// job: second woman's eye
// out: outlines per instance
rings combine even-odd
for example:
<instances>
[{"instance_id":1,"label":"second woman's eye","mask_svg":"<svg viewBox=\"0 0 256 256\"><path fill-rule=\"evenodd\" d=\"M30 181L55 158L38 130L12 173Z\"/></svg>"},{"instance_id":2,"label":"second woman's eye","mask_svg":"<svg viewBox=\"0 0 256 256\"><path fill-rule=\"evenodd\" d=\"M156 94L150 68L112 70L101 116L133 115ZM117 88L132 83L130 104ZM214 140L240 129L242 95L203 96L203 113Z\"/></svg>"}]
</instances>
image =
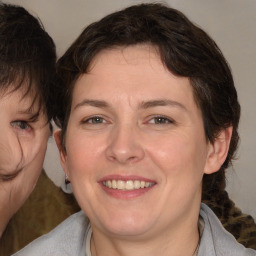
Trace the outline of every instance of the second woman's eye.
<instances>
[{"instance_id":1,"label":"second woman's eye","mask_svg":"<svg viewBox=\"0 0 256 256\"><path fill-rule=\"evenodd\" d=\"M16 121L11 122L11 126L18 129L26 131L24 130L31 130L31 126L27 123L29 122L18 120Z\"/></svg>"}]
</instances>

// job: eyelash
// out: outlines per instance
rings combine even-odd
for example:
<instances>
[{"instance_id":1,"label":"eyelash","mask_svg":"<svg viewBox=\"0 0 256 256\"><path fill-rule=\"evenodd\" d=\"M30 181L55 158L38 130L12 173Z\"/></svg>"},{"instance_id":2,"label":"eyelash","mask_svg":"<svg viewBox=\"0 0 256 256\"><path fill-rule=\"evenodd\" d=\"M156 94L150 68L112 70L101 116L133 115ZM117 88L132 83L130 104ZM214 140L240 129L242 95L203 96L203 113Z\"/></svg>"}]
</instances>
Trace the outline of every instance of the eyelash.
<instances>
[{"instance_id":1,"label":"eyelash","mask_svg":"<svg viewBox=\"0 0 256 256\"><path fill-rule=\"evenodd\" d=\"M91 124L89 125L100 124L107 123L107 122L103 117L99 116L94 116L90 117L86 119L81 121L82 124ZM98 121L102 121L101 122L97 122ZM95 122L93 121L97 121Z\"/></svg>"},{"instance_id":2,"label":"eyelash","mask_svg":"<svg viewBox=\"0 0 256 256\"><path fill-rule=\"evenodd\" d=\"M26 121L22 120L17 120L12 122L11 121L11 126L22 131L24 131L28 130L28 132L32 129L31 125L28 125L30 124Z\"/></svg>"},{"instance_id":3,"label":"eyelash","mask_svg":"<svg viewBox=\"0 0 256 256\"><path fill-rule=\"evenodd\" d=\"M173 120L168 117L161 115L156 115L158 116L153 116L153 117L149 119L148 123L152 124L150 121L154 120L155 121L154 124L159 125L164 125L173 124L175 123L174 120ZM158 120L159 122L160 120L164 121L162 124L161 122L159 123L155 122Z\"/></svg>"},{"instance_id":4,"label":"eyelash","mask_svg":"<svg viewBox=\"0 0 256 256\"><path fill-rule=\"evenodd\" d=\"M159 125L164 125L173 124L176 122L168 117L162 115L158 115L150 118L147 122L147 123L152 124L151 122L153 119L154 121L153 125L154 124ZM92 116L80 122L83 124L88 124L92 125L101 124L107 123L107 122L103 117L99 116ZM158 122L159 121L161 122Z\"/></svg>"},{"instance_id":5,"label":"eyelash","mask_svg":"<svg viewBox=\"0 0 256 256\"><path fill-rule=\"evenodd\" d=\"M0 174L0 179L2 182L6 182L14 180L18 175L22 169L20 169L15 172L16 173L10 174Z\"/></svg>"}]
</instances>

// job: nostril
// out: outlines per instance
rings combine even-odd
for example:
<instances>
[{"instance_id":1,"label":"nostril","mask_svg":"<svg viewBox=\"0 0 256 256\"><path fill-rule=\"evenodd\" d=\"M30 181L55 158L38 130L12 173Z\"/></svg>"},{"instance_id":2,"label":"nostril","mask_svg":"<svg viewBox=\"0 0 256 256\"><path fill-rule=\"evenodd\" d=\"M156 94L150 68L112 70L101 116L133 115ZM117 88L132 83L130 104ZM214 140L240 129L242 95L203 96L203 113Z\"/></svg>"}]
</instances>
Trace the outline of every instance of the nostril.
<instances>
[{"instance_id":1,"label":"nostril","mask_svg":"<svg viewBox=\"0 0 256 256\"><path fill-rule=\"evenodd\" d=\"M144 151L140 141L138 137L138 133L136 129L132 129L130 124L125 127L117 127L109 137L109 144L106 150L106 154L108 159L112 161L116 161L122 163L122 164L127 163L138 161L143 158L144 154Z\"/></svg>"},{"instance_id":2,"label":"nostril","mask_svg":"<svg viewBox=\"0 0 256 256\"><path fill-rule=\"evenodd\" d=\"M107 157L110 161L116 161L123 164L128 163L140 161L144 156L144 153L142 149L135 151L137 150L125 151L114 151L108 148Z\"/></svg>"}]
</instances>

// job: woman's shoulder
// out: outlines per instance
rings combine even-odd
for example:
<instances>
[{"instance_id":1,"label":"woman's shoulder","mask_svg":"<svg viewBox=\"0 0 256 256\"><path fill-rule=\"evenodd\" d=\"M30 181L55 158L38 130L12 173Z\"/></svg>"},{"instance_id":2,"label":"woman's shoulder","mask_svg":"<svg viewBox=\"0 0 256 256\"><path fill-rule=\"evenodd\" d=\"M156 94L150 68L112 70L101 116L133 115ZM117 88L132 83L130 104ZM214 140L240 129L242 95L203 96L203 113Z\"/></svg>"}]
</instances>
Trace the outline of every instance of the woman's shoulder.
<instances>
[{"instance_id":1,"label":"woman's shoulder","mask_svg":"<svg viewBox=\"0 0 256 256\"><path fill-rule=\"evenodd\" d=\"M89 224L89 220L82 211L79 212L72 215L60 224L57 227L47 234L40 237L32 242L24 248L15 254L13 256L32 256L36 255L38 256L43 255L41 256L53 255L57 256L60 255L64 256L65 255L80 255L82 248L87 232Z\"/></svg>"},{"instance_id":2,"label":"woman's shoulder","mask_svg":"<svg viewBox=\"0 0 256 256\"><path fill-rule=\"evenodd\" d=\"M245 248L242 244L238 243L234 237L229 232L225 230L218 218L210 208L204 204L201 205L200 215L203 220L204 224L204 229L201 238L198 256L205 255L214 256L218 255L219 256L224 256L228 255L237 256L256 256L256 251L251 249Z\"/></svg>"}]
</instances>

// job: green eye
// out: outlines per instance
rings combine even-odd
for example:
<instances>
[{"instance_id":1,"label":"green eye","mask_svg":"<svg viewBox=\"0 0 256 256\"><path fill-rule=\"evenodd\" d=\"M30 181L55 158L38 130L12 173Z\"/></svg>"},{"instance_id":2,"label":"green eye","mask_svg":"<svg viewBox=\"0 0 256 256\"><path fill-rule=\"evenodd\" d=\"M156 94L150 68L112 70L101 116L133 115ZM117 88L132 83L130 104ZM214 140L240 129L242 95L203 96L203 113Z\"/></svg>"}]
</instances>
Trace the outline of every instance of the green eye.
<instances>
[{"instance_id":1,"label":"green eye","mask_svg":"<svg viewBox=\"0 0 256 256\"><path fill-rule=\"evenodd\" d=\"M170 120L166 119L168 118L160 117L156 117L155 119L154 117L154 122L157 124L163 124L170 123Z\"/></svg>"},{"instance_id":2,"label":"green eye","mask_svg":"<svg viewBox=\"0 0 256 256\"><path fill-rule=\"evenodd\" d=\"M106 120L103 118L99 116L94 116L92 117L85 119L87 120L82 121L82 123L87 124L101 124L106 123Z\"/></svg>"},{"instance_id":3,"label":"green eye","mask_svg":"<svg viewBox=\"0 0 256 256\"><path fill-rule=\"evenodd\" d=\"M149 121L150 124L168 124L173 123L173 121L166 117L161 116L158 116L154 117L150 120Z\"/></svg>"},{"instance_id":4,"label":"green eye","mask_svg":"<svg viewBox=\"0 0 256 256\"><path fill-rule=\"evenodd\" d=\"M103 123L104 121L104 119L100 117L94 117L90 119L89 122L95 124Z\"/></svg>"}]
</instances>

